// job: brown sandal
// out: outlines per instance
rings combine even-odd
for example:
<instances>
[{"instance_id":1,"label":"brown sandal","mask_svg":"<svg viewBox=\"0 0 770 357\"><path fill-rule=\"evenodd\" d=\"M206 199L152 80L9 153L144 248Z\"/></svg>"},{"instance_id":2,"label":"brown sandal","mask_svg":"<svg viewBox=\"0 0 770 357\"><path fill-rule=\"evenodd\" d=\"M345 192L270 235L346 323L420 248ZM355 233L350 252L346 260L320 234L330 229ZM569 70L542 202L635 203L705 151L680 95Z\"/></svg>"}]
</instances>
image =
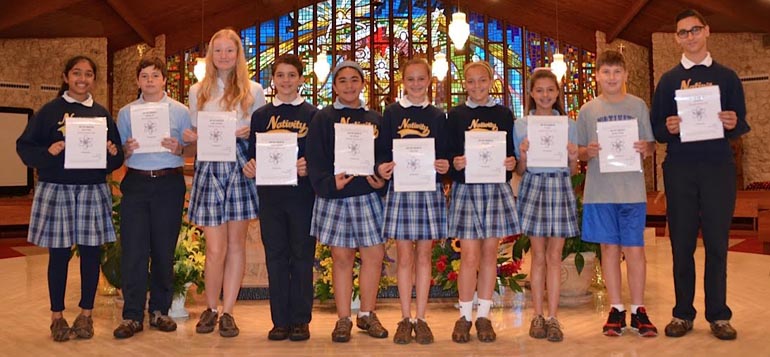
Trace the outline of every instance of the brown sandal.
<instances>
[{"instance_id":1,"label":"brown sandal","mask_svg":"<svg viewBox=\"0 0 770 357\"><path fill-rule=\"evenodd\" d=\"M470 338L470 331L472 324L470 321L466 320L464 316L456 321L452 334L452 341L459 343L465 343L469 342Z\"/></svg>"}]
</instances>

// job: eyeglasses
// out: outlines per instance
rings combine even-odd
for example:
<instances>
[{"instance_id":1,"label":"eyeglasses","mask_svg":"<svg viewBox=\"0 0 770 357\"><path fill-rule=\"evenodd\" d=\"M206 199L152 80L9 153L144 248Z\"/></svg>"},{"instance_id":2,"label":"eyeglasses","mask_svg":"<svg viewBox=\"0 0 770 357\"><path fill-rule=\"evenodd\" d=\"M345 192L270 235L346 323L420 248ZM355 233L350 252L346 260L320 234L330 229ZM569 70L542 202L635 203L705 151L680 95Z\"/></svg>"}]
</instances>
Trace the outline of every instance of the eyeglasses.
<instances>
[{"instance_id":1,"label":"eyeglasses","mask_svg":"<svg viewBox=\"0 0 770 357\"><path fill-rule=\"evenodd\" d=\"M677 37L681 39L686 39L688 36L688 34L693 34L691 35L696 36L700 34L705 27L706 26L693 26L691 29L687 30L683 29L676 32Z\"/></svg>"}]
</instances>

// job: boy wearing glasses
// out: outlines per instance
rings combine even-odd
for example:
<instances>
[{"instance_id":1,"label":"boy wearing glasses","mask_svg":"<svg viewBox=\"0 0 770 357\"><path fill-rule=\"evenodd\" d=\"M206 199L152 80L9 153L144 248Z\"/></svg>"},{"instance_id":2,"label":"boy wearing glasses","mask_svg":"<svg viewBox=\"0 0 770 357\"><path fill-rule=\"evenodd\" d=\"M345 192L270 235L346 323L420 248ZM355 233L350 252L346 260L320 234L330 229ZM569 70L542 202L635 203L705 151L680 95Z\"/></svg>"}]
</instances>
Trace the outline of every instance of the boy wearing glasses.
<instances>
[{"instance_id":1,"label":"boy wearing glasses","mask_svg":"<svg viewBox=\"0 0 770 357\"><path fill-rule=\"evenodd\" d=\"M654 134L658 142L667 143L667 153L663 166L665 190L672 251L676 301L671 322L665 327L665 334L670 337L682 337L692 329L696 311L693 305L695 285L695 266L693 257L699 230L702 232L706 256L704 281L706 318L710 323L712 334L719 339L731 340L736 338L737 332L729 323L732 313L726 302L726 264L729 230L736 199L736 168L729 140L747 133L750 129L745 119L746 113L742 84L734 71L714 61L707 49L707 39L710 35L709 27L701 14L694 10L686 10L677 16L676 42L683 48L682 62L662 76L656 88L652 106L651 118ZM722 110L718 115L724 129L724 138L682 143L680 139L680 124L682 120L677 114L675 90L718 85Z\"/></svg>"}]
</instances>

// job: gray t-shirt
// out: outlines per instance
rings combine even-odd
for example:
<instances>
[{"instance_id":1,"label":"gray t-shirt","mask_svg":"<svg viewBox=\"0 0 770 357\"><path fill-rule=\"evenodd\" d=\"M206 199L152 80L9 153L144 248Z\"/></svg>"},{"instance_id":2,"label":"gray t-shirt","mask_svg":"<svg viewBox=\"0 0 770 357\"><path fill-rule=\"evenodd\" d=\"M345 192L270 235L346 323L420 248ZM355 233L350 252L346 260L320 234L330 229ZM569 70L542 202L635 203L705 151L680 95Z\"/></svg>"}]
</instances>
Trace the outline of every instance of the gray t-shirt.
<instances>
[{"instance_id":1,"label":"gray t-shirt","mask_svg":"<svg viewBox=\"0 0 770 357\"><path fill-rule=\"evenodd\" d=\"M578 146L586 146L592 142L597 142L597 122L625 120L637 120L640 140L654 142L648 109L645 103L640 98L626 93L624 100L612 104L602 96L597 97L581 107L577 123L578 133ZM643 172L601 173L599 166L599 157L594 157L588 161L586 181L583 202L588 203L639 203L646 202L646 191Z\"/></svg>"}]
</instances>

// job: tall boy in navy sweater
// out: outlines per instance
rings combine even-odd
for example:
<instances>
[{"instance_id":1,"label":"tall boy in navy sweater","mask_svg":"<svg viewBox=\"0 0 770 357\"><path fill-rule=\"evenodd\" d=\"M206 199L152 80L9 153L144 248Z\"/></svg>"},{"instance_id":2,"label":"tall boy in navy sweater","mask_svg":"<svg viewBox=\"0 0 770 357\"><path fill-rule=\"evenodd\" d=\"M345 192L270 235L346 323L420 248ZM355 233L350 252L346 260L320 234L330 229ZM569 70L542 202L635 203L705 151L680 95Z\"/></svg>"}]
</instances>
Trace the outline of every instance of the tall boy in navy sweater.
<instances>
[{"instance_id":1,"label":"tall boy in navy sweater","mask_svg":"<svg viewBox=\"0 0 770 357\"><path fill-rule=\"evenodd\" d=\"M677 16L676 40L684 52L680 63L661 77L654 95L651 117L654 134L658 142L668 144L666 158L663 164L664 180L667 202L667 217L670 226L676 300L672 321L664 328L668 337L681 337L692 329L696 311L693 305L695 282L695 266L693 257L699 229L702 231L706 257L704 287L706 294L706 319L710 322L712 333L719 339L729 340L737 338L736 330L729 323L732 313L726 303L726 260L729 230L736 197L736 167L728 139L737 138L751 130L745 120L746 112L742 84L734 71L713 61L707 47L709 27L701 14L694 10L686 10ZM674 98L675 90L708 86L718 85L722 111L718 114L724 128L724 138L712 140L682 143L679 136L681 119L677 114L677 107Z\"/></svg>"}]
</instances>

